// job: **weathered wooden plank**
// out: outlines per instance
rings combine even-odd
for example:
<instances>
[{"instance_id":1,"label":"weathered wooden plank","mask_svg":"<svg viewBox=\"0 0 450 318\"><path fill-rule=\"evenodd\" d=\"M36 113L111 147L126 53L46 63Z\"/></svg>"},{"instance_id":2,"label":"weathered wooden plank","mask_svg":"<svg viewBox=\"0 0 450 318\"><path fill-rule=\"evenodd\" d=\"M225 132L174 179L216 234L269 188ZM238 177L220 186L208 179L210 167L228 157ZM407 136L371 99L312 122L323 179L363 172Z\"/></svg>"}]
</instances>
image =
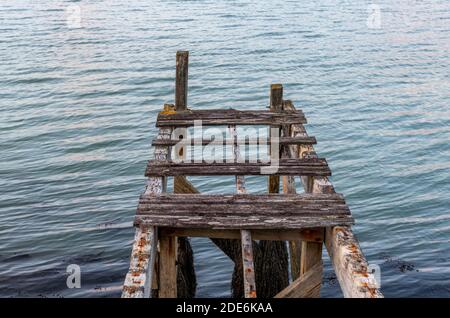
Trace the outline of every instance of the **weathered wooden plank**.
<instances>
[{"instance_id":1,"label":"weathered wooden plank","mask_svg":"<svg viewBox=\"0 0 450 318\"><path fill-rule=\"evenodd\" d=\"M383 296L377 287L377 283L373 273L369 272L368 268L368 264L360 248L359 243L349 227L345 227L335 226L337 227L327 228L326 231L325 244L329 254L337 277L345 298L382 298Z\"/></svg>"},{"instance_id":2,"label":"weathered wooden plank","mask_svg":"<svg viewBox=\"0 0 450 318\"><path fill-rule=\"evenodd\" d=\"M272 84L270 90L270 111L274 113L278 113L282 111L283 97L283 86L280 84ZM272 162L280 158L280 150L278 141L280 136L280 126L270 126L269 136L271 143L269 149L269 156ZM268 177L268 193L279 193L280 183L280 179L278 175L273 175ZM284 124L287 125L286 121Z\"/></svg>"},{"instance_id":3,"label":"weathered wooden plank","mask_svg":"<svg viewBox=\"0 0 450 318\"><path fill-rule=\"evenodd\" d=\"M291 274L293 281L299 277L300 273L301 241L293 239L289 240L289 250L290 262ZM296 194L296 189L294 176L282 176L283 193L288 194ZM283 158L286 154L285 151L282 156Z\"/></svg>"},{"instance_id":4,"label":"weathered wooden plank","mask_svg":"<svg viewBox=\"0 0 450 318\"><path fill-rule=\"evenodd\" d=\"M160 267L159 296L161 298L177 298L177 270L176 266L177 250L177 237L170 237L160 236L159 240L160 246L160 252L159 263Z\"/></svg>"},{"instance_id":5,"label":"weathered wooden plank","mask_svg":"<svg viewBox=\"0 0 450 318\"><path fill-rule=\"evenodd\" d=\"M287 194L248 194L244 193L240 194L207 194L193 193L189 194L181 193L173 193L147 194L145 193L140 196L140 203L169 204L179 204L179 205L196 203L201 204L227 204L231 205L236 204L259 204L263 206L273 203L278 204L287 204L291 206L298 204L300 209L305 205L321 204L322 206L328 203L335 205L345 205L345 200L343 195L338 193L327 194L313 193Z\"/></svg>"},{"instance_id":6,"label":"weathered wooden plank","mask_svg":"<svg viewBox=\"0 0 450 318\"><path fill-rule=\"evenodd\" d=\"M151 294L151 284L154 273L154 266L157 249L157 228L153 227L140 227L136 229L134 242L132 250L129 270L126 276L123 288L122 298L149 298Z\"/></svg>"},{"instance_id":7,"label":"weathered wooden plank","mask_svg":"<svg viewBox=\"0 0 450 318\"><path fill-rule=\"evenodd\" d=\"M186 110L187 106L188 79L188 69L189 51L178 51L176 55L176 72L175 95L175 106L177 112Z\"/></svg>"},{"instance_id":8,"label":"weathered wooden plank","mask_svg":"<svg viewBox=\"0 0 450 318\"><path fill-rule=\"evenodd\" d=\"M368 264L361 250L357 240L349 226L336 226L326 228L325 243L326 247L345 298L346 297L363 298L380 298L384 296L377 287L376 281L373 274L368 271ZM314 193L335 193L334 188L330 181L325 177L316 177L312 182L306 178L302 178L305 187L309 189ZM313 146L309 146L299 150L301 156L303 152L315 154ZM287 110L296 110L291 101L284 101L284 108ZM293 125L293 127L303 133L303 136L307 136L306 131L302 125Z\"/></svg>"},{"instance_id":9,"label":"weathered wooden plank","mask_svg":"<svg viewBox=\"0 0 450 318\"><path fill-rule=\"evenodd\" d=\"M157 250L158 234L157 227L151 226L146 227L138 227L136 231L129 270L126 276L123 290L122 297L127 298L131 297L136 298L149 298L151 294L152 285L158 280L154 277L155 273L155 261L157 257ZM154 177L148 180L144 194L149 196L162 193L166 188L166 178ZM169 154L168 147L156 147L155 152L155 160L167 160ZM170 139L171 131L170 127L159 130L158 139Z\"/></svg>"},{"instance_id":10,"label":"weathered wooden plank","mask_svg":"<svg viewBox=\"0 0 450 318\"><path fill-rule=\"evenodd\" d=\"M228 145L233 144L233 140L224 138L220 139L204 138L194 138L190 139L186 139L182 141L184 145ZM309 137L279 137L279 145L309 145L317 143L316 138L308 136ZM244 139L237 139L236 143L239 145L266 145L270 144L270 139L254 138L248 138ZM173 146L180 143L180 139L172 139L168 140L154 139L152 142L152 146Z\"/></svg>"},{"instance_id":11,"label":"weathered wooden plank","mask_svg":"<svg viewBox=\"0 0 450 318\"><path fill-rule=\"evenodd\" d=\"M243 264L244 290L244 294L245 298L256 298L256 294L255 273L253 257L253 246L252 239L250 231L246 230L241 230L241 238L242 256Z\"/></svg>"},{"instance_id":12,"label":"weathered wooden plank","mask_svg":"<svg viewBox=\"0 0 450 318\"><path fill-rule=\"evenodd\" d=\"M303 241L302 243L301 252L302 256L301 259L300 272L300 276L304 275L307 271L312 268L313 265L322 260L322 242L319 243L315 242L311 242Z\"/></svg>"},{"instance_id":13,"label":"weathered wooden plank","mask_svg":"<svg viewBox=\"0 0 450 318\"><path fill-rule=\"evenodd\" d=\"M241 248L243 267L244 291L244 298L256 298L256 292L255 273L253 257L253 248L252 237L250 231L246 230L240 230L241 238ZM229 132L233 139L232 148L234 161L239 161L240 157L240 148L237 142L237 134L235 125L229 125ZM244 194L246 193L244 176L236 176L236 190L238 194Z\"/></svg>"},{"instance_id":14,"label":"weathered wooden plank","mask_svg":"<svg viewBox=\"0 0 450 318\"><path fill-rule=\"evenodd\" d=\"M188 110L174 113L162 112L158 114L156 125L158 127L174 127L172 126L186 127L193 126L196 121L201 121L201 124L206 126L213 125L272 125L295 124L303 124L307 122L302 111L290 111L276 112L276 113L265 110L247 110L225 109L211 109L209 110Z\"/></svg>"},{"instance_id":15,"label":"weathered wooden plank","mask_svg":"<svg viewBox=\"0 0 450 318\"><path fill-rule=\"evenodd\" d=\"M309 269L306 273L297 279L293 282L287 287L275 296L274 298L317 298L319 294L322 281L323 269L323 265L320 259L316 264Z\"/></svg>"},{"instance_id":16,"label":"weathered wooden plank","mask_svg":"<svg viewBox=\"0 0 450 318\"><path fill-rule=\"evenodd\" d=\"M300 237L301 238L292 238L289 242L289 247L291 274L292 280L296 280L300 275L301 261L301 251L302 241L310 241L305 239ZM321 242L317 241L315 241L319 243Z\"/></svg>"},{"instance_id":17,"label":"weathered wooden plank","mask_svg":"<svg viewBox=\"0 0 450 318\"><path fill-rule=\"evenodd\" d=\"M185 162L178 163L173 161L169 162L158 162L151 159L148 163L145 175L149 177L175 176L184 175L194 176L199 175L207 176L212 175L261 175L265 174L278 175L283 175L322 176L330 176L331 172L325 159L319 158L305 159L300 160L282 159L280 160L278 169L275 171L265 171L264 168L270 167L271 163L259 162L261 161L241 163L219 162L213 163L203 162L199 163Z\"/></svg>"},{"instance_id":18,"label":"weathered wooden plank","mask_svg":"<svg viewBox=\"0 0 450 318\"><path fill-rule=\"evenodd\" d=\"M320 227L325 227L341 225L350 225L354 223L352 217L344 215L342 216L328 215L306 216L281 216L276 215L272 216L232 216L224 214L224 216L214 215L216 216L193 216L189 213L175 215L154 215L156 214L138 215L135 218L135 224L148 225L152 225L168 227L187 228L218 229L270 229L274 230L315 228Z\"/></svg>"},{"instance_id":19,"label":"weathered wooden plank","mask_svg":"<svg viewBox=\"0 0 450 318\"><path fill-rule=\"evenodd\" d=\"M257 240L281 241L292 240L298 240L316 242L323 242L324 236L324 230L321 228L313 229L315 228L308 229L288 230L272 230L268 229L264 230L251 230L252 239ZM159 229L160 233L165 236L192 237L203 237L227 239L240 239L241 237L240 230L235 230L231 229L225 230L216 230L193 228L164 228Z\"/></svg>"}]
</instances>

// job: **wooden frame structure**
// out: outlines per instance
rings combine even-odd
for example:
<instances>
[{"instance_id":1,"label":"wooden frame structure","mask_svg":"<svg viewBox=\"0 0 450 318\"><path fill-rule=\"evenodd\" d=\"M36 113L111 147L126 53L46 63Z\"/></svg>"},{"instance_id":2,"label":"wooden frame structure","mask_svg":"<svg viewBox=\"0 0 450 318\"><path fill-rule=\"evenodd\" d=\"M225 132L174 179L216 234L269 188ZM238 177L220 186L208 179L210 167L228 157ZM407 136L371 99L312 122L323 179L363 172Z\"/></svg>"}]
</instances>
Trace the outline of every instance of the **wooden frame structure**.
<instances>
[{"instance_id":1,"label":"wooden frame structure","mask_svg":"<svg viewBox=\"0 0 450 318\"><path fill-rule=\"evenodd\" d=\"M188 52L177 52L176 65L175 105L166 104L158 116L156 125L159 129L158 137L151 143L155 147L154 160L149 161L146 172L148 179L146 190L141 196L135 221L136 231L129 271L126 276L122 296L126 298L148 298L155 289L159 297L177 297L177 237L203 237L241 240L244 295L248 298L256 297L255 269L253 255L253 240L288 241L292 283L274 297L319 297L322 278L322 246L326 247L342 290L345 297L381 298L374 276L368 269L368 264L351 229L353 219L342 195L335 193L334 188L328 178L331 172L325 159L318 157L313 147L317 139L308 135L304 127L306 120L304 114L295 108L291 101L283 99L283 87L279 84L271 84L270 101L270 110L247 111L229 110L191 110L187 108ZM268 163L259 161L250 163L241 157L240 146L254 143L258 140L239 139L235 125L268 125L270 129L270 140L264 143L269 145L271 159L278 160L278 169L271 171ZM213 195L199 194L197 189L186 179L186 175L236 175L236 195ZM186 156L186 145L201 145L211 144L231 145L234 161L225 163L187 162L182 161ZM191 139L181 145L173 132L177 127L185 135L186 129L194 124L196 120L202 120L202 125L227 125L230 137L225 140ZM245 175L257 175L268 174L268 194L247 194L245 186ZM167 193L167 180L170 176L174 178L174 185L178 193ZM306 193L296 194L295 178L299 178Z\"/></svg>"}]
</instances>

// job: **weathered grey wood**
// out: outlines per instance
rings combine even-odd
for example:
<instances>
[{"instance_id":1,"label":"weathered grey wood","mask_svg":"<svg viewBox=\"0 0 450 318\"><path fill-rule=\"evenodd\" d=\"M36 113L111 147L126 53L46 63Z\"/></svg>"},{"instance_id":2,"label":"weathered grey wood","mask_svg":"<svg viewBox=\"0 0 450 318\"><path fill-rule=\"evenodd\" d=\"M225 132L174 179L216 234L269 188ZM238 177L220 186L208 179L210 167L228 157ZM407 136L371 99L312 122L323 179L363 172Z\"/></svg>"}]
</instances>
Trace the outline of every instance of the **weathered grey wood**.
<instances>
[{"instance_id":1,"label":"weathered grey wood","mask_svg":"<svg viewBox=\"0 0 450 318\"><path fill-rule=\"evenodd\" d=\"M176 73L175 96L175 103L176 111L182 111L186 110L187 106L188 79L188 67L189 51L178 51L176 55Z\"/></svg>"},{"instance_id":2,"label":"weathered grey wood","mask_svg":"<svg viewBox=\"0 0 450 318\"><path fill-rule=\"evenodd\" d=\"M195 121L201 120L202 125L270 125L297 124L303 124L307 122L302 111L287 111L274 113L266 110L247 110L225 109L211 109L209 110L190 110L178 112L162 112L158 114L156 125L158 127L176 126L183 127L193 126Z\"/></svg>"},{"instance_id":3,"label":"weathered grey wood","mask_svg":"<svg viewBox=\"0 0 450 318\"><path fill-rule=\"evenodd\" d=\"M227 208L234 210L238 210L248 205L255 206L253 209L261 209L261 212L282 208L285 212L302 214L308 211L314 212L315 211L329 212L332 208L334 213L343 214L350 214L349 210L342 194L313 194L309 193L293 194L227 194L223 195L217 194L182 194L162 193L157 195L142 194L138 206L138 212L154 207L155 208L159 207L164 208L168 207L183 210L183 205L191 205L184 209L188 209L193 205L199 205L199 208L208 211L212 208L216 209ZM169 213L172 211L164 211Z\"/></svg>"},{"instance_id":4,"label":"weathered grey wood","mask_svg":"<svg viewBox=\"0 0 450 318\"><path fill-rule=\"evenodd\" d=\"M253 249L255 264L255 272L259 272L259 276L255 276L258 296L265 298L272 297L279 291L288 285L287 264L287 259L284 258L283 249L285 246L282 241L289 239L296 239L303 238L304 240L319 241L323 241L323 228L313 228L311 229L285 230L251 230L252 237L260 242L254 242ZM235 264L231 283L233 297L242 297L244 293L241 247L240 240L241 236L239 230L220 230L181 228L162 228L164 235L185 236L196 236L209 237ZM185 180L182 188L185 193L198 193L198 190L187 180ZM233 236L227 236L231 233Z\"/></svg>"},{"instance_id":5,"label":"weathered grey wood","mask_svg":"<svg viewBox=\"0 0 450 318\"><path fill-rule=\"evenodd\" d=\"M122 297L127 298L131 297L138 298L149 298L151 294L152 285L158 280L154 278L155 261L157 256L158 231L156 227L152 226L146 227L137 227L133 247L129 271L126 277L123 289ZM153 177L148 180L144 194L149 196L162 193L166 188L166 177ZM169 153L168 147L156 147L155 152L155 160L159 161L168 159ZM170 139L171 132L171 128L165 128L159 130L158 139Z\"/></svg>"},{"instance_id":6,"label":"weathered grey wood","mask_svg":"<svg viewBox=\"0 0 450 318\"><path fill-rule=\"evenodd\" d=\"M231 216L227 214L210 216L206 215L200 216L194 216L190 213L179 213L174 215L140 214L135 217L135 224L148 225L155 225L159 226L187 228L188 227L210 229L270 229L275 230L313 228L343 225L352 225L354 222L350 216L342 215L326 215L304 216L282 216L275 215L247 216L240 215L236 216Z\"/></svg>"},{"instance_id":7,"label":"weathered grey wood","mask_svg":"<svg viewBox=\"0 0 450 318\"><path fill-rule=\"evenodd\" d=\"M272 264L263 264L260 269L261 275L269 276L271 278L265 278L264 286L273 285L271 288L272 293L268 296L272 297L289 284L289 263L287 246L285 242L269 241L260 241L261 250L266 251L266 253L277 260ZM271 125L269 131L270 144L269 147L269 157L272 165L278 166L280 157L280 146L279 142L280 132L280 126ZM270 111L274 114L280 113L283 99L283 89L281 84L273 84L270 89ZM280 187L280 179L278 175L270 175L268 178L268 193L279 193ZM289 124L286 120L281 124L284 125ZM280 169L277 170L281 173Z\"/></svg>"},{"instance_id":8,"label":"weathered grey wood","mask_svg":"<svg viewBox=\"0 0 450 318\"><path fill-rule=\"evenodd\" d=\"M272 84L270 91L270 112L278 113L282 111L283 97L283 88L281 84ZM279 142L273 142L280 138L280 127L271 125L269 135L271 142L269 149L269 156L272 161L280 159L280 153ZM280 179L278 175L273 175L268 177L268 193L279 193ZM277 133L274 135L274 131ZM286 122L283 124L287 124Z\"/></svg>"},{"instance_id":9,"label":"weathered grey wood","mask_svg":"<svg viewBox=\"0 0 450 318\"><path fill-rule=\"evenodd\" d=\"M297 279L282 291L275 296L275 298L317 298L319 294L322 281L323 269L323 265L321 259L313 266L302 276Z\"/></svg>"},{"instance_id":10,"label":"weathered grey wood","mask_svg":"<svg viewBox=\"0 0 450 318\"><path fill-rule=\"evenodd\" d=\"M241 230L241 235L242 257L243 264L244 290L244 294L245 298L256 298L255 270L254 268L253 245L252 241L251 232L247 230Z\"/></svg>"},{"instance_id":11,"label":"weathered grey wood","mask_svg":"<svg viewBox=\"0 0 450 318\"><path fill-rule=\"evenodd\" d=\"M177 264L176 269L177 273L176 284L176 294L178 298L191 298L195 297L197 283L196 282L196 275L194 265L194 260L193 251L190 244L189 238L185 237L175 238L176 242L170 242L177 245ZM173 180L174 193L191 193L191 185L188 181L185 176L176 176ZM183 144L177 144L173 149L173 154L176 159L182 159L186 158L187 147ZM178 137L185 138L187 132L185 128L177 129ZM165 141L165 139L158 139L161 141Z\"/></svg>"},{"instance_id":12,"label":"weathered grey wood","mask_svg":"<svg viewBox=\"0 0 450 318\"><path fill-rule=\"evenodd\" d=\"M282 84L272 84L270 88L270 107L271 111L279 112L282 111L283 99L283 88ZM287 124L289 123L284 123Z\"/></svg>"},{"instance_id":13,"label":"weathered grey wood","mask_svg":"<svg viewBox=\"0 0 450 318\"><path fill-rule=\"evenodd\" d=\"M240 158L241 160L240 149L239 144L237 144L237 138L236 126L234 125L230 125L229 128L230 135L232 136L232 149L234 162L239 162ZM243 175L236 175L235 180L236 178L236 190L238 194L245 194L246 192L245 184L245 180Z\"/></svg>"},{"instance_id":14,"label":"weathered grey wood","mask_svg":"<svg viewBox=\"0 0 450 318\"><path fill-rule=\"evenodd\" d=\"M154 273L154 266L157 249L157 227L140 227L136 229L134 242L132 250L129 270L126 276L123 288L122 298L149 298L151 294L151 286Z\"/></svg>"},{"instance_id":15,"label":"weathered grey wood","mask_svg":"<svg viewBox=\"0 0 450 318\"><path fill-rule=\"evenodd\" d=\"M326 228L325 244L341 288L345 297L360 298L382 298L383 296L377 286L374 275L368 271L368 264L361 250L357 240L349 226L335 226ZM310 189L314 193L335 193L334 188L330 181L325 177L315 177L311 185L306 177L302 179L305 187ZM309 153L314 153L314 148L310 145L305 148L299 149L300 155L304 152ZM287 110L296 110L291 101L284 101L284 108ZM302 132L303 136L307 136L306 131L302 125L293 125L294 128Z\"/></svg>"},{"instance_id":16,"label":"weathered grey wood","mask_svg":"<svg viewBox=\"0 0 450 318\"><path fill-rule=\"evenodd\" d=\"M289 230L272 230L268 229L262 230L251 230L251 235L254 240L283 241L290 240L298 240L316 242L323 242L324 236L324 230L321 228L313 229L305 228L307 229ZM164 227L159 229L160 233L165 236L192 237L205 237L223 239L241 239L240 230L217 230L193 228L168 228Z\"/></svg>"},{"instance_id":17,"label":"weathered grey wood","mask_svg":"<svg viewBox=\"0 0 450 318\"><path fill-rule=\"evenodd\" d=\"M244 194L236 195L162 194L158 196L142 196L138 208L136 219L136 224L148 224L171 227L183 227L221 229L293 229L319 227L333 225L346 225L354 223L348 209L341 195L269 195L248 195Z\"/></svg>"},{"instance_id":18,"label":"weathered grey wood","mask_svg":"<svg viewBox=\"0 0 450 318\"><path fill-rule=\"evenodd\" d=\"M177 253L178 249L176 237L170 237L160 236L159 240L160 246L159 271L160 278L159 285L159 298L177 298Z\"/></svg>"},{"instance_id":19,"label":"weathered grey wood","mask_svg":"<svg viewBox=\"0 0 450 318\"><path fill-rule=\"evenodd\" d=\"M260 175L270 173L275 176L279 175L308 176L330 176L331 172L325 159L319 158L301 159L296 160L286 159L279 160L279 168L275 171L262 171L262 167L270 167L270 163L259 162L233 163L225 162L223 163L219 162L213 163L203 162L199 163L185 162L179 163L171 161L169 162L158 162L153 160L149 160L145 174L148 177L179 176L181 175L192 176L201 175L205 176L218 175Z\"/></svg>"},{"instance_id":20,"label":"weathered grey wood","mask_svg":"<svg viewBox=\"0 0 450 318\"><path fill-rule=\"evenodd\" d=\"M297 279L300 274L300 268L301 246L301 241L293 239L289 240L289 250L291 274L293 280ZM294 176L282 176L283 193L288 194L296 194L296 189ZM283 158L285 158L286 154L285 151L282 155Z\"/></svg>"},{"instance_id":21,"label":"weathered grey wood","mask_svg":"<svg viewBox=\"0 0 450 318\"><path fill-rule=\"evenodd\" d=\"M336 226L331 228L326 228L326 233L325 244L329 254L337 277L345 298L382 298L383 296L379 290L374 275L368 269L368 264L360 248L359 243L349 227Z\"/></svg>"},{"instance_id":22,"label":"weathered grey wood","mask_svg":"<svg viewBox=\"0 0 450 318\"><path fill-rule=\"evenodd\" d=\"M250 231L246 230L241 230L241 245L243 268L244 292L244 298L256 298L255 270L254 267L253 246L252 237ZM240 153L240 148L237 142L237 134L235 125L229 125L229 132L233 139L232 148L234 161L238 162L241 156ZM246 193L244 176L236 176L236 190L238 194L244 194Z\"/></svg>"},{"instance_id":23,"label":"weathered grey wood","mask_svg":"<svg viewBox=\"0 0 450 318\"><path fill-rule=\"evenodd\" d=\"M183 141L184 145L228 145L233 144L233 140L226 139L214 140L216 139L206 138L201 139L199 138L193 138L191 139L187 139ZM316 144L316 138L308 136L309 137L280 137L279 142L280 145L301 145L299 144L305 145ZM262 139L254 138L250 139L238 139L236 144L243 145L265 145L270 144L270 139ZM152 146L173 146L180 143L180 139L172 139L168 140L154 139L152 142Z\"/></svg>"}]
</instances>

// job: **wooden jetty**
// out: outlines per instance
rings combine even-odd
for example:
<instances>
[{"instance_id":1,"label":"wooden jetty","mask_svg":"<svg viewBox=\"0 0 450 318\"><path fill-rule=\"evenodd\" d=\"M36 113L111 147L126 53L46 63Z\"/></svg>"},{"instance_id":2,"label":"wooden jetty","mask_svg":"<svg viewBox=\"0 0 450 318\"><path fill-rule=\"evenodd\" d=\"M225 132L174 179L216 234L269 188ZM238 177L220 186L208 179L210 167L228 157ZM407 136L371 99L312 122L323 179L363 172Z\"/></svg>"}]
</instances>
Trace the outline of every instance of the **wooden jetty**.
<instances>
[{"instance_id":1,"label":"wooden jetty","mask_svg":"<svg viewBox=\"0 0 450 318\"><path fill-rule=\"evenodd\" d=\"M174 297L194 297L196 284L191 250L187 237L208 237L235 262L233 297L319 297L322 280L322 250L325 245L344 297L375 298L383 297L378 288L374 275L369 271L367 262L351 229L354 222L343 195L336 193L329 179L331 172L326 160L315 153L313 146L317 141L305 131L306 119L302 111L296 109L291 101L283 99L283 87L279 84L270 85L270 109L246 110L223 109L197 110L187 108L188 52L183 51L176 54L175 105L166 104L157 117L158 137L151 143L154 147L154 159L149 161L145 174L148 179L147 186L139 201L135 221L136 231L129 270L126 276L122 294L123 298ZM267 125L270 129L270 139L261 142L270 146L270 159L277 160L278 169L271 171L271 162L259 160L250 162L241 157L241 147L262 141L238 137L236 125ZM225 176L236 175L236 194L202 194L187 180L186 176ZM231 146L234 160L225 162L193 161L185 160L190 146L210 145ZM203 126L226 126L231 137L226 139L195 138L187 139L187 130L200 120ZM248 194L245 185L245 175L268 175L268 193ZM174 192L167 191L167 179L173 177ZM305 193L297 193L295 181L301 181Z\"/></svg>"}]
</instances>

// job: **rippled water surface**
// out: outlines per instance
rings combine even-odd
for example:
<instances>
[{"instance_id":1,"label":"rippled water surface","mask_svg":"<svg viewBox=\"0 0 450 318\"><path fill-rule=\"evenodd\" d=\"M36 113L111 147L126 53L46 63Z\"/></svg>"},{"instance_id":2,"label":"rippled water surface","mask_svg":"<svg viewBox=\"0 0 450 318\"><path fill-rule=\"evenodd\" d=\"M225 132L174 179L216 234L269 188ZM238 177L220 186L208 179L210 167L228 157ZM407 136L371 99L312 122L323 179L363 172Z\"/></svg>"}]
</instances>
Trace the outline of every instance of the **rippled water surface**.
<instances>
[{"instance_id":1,"label":"rippled water surface","mask_svg":"<svg viewBox=\"0 0 450 318\"><path fill-rule=\"evenodd\" d=\"M382 267L382 292L387 296L450 296L450 46L450 4L448 0L400 1L378 0L381 21L368 19L368 1L307 0L303 1L48 1L1 0L0 8L0 296L97 297L117 297L128 266L133 233L132 222L138 198L145 184L143 174L147 159L151 157L150 143L156 132L154 126L157 113L165 102L173 102L174 86L175 52L181 49L190 50L189 103L192 108L262 108L267 105L269 83L279 82L284 84L286 98L291 99L309 117L308 132L318 138L317 152L327 159L334 173L332 179L338 191L344 193L357 221L354 230L369 261ZM192 239L198 280L198 296L228 296L232 263L206 239ZM193 179L193 183L203 192L234 189L232 178ZM66 269L69 264L78 264L82 271L82 289L66 289ZM328 297L341 295L328 262L321 295ZM265 180L249 177L248 186L254 192L266 190ZM76 7L81 9L81 28L71 28Z\"/></svg>"}]
</instances>

